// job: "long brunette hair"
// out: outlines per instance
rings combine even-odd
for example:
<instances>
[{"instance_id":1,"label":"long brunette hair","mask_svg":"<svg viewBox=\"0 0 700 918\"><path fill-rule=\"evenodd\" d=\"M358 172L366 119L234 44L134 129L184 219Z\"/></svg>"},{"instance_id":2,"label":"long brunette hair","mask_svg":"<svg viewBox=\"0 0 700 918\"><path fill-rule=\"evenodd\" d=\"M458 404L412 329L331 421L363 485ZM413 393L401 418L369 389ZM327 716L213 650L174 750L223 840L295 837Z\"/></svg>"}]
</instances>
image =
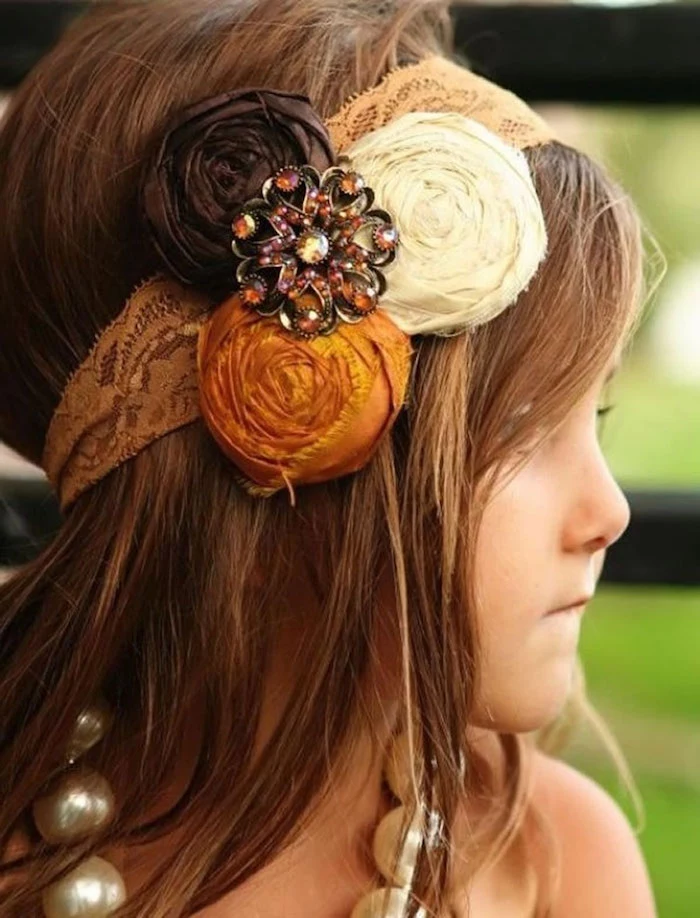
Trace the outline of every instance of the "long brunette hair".
<instances>
[{"instance_id":1,"label":"long brunette hair","mask_svg":"<svg viewBox=\"0 0 700 918\"><path fill-rule=\"evenodd\" d=\"M474 545L489 472L564 418L632 329L640 301L641 229L629 200L601 169L580 153L555 142L526 152L548 225L549 257L517 304L469 336L417 338L409 404L369 465L354 476L299 490L294 508L283 493L266 500L252 500L235 485L227 462L199 422L161 438L77 500L53 543L0 587L0 842L5 850L21 828L28 839L16 862L23 881L7 886L3 916L38 915L41 888L88 853L181 832L181 846L120 913L131 918L164 918L192 914L235 888L291 843L324 797L330 768L343 761L363 720L359 697L378 620L377 582L385 564L394 572L406 694L403 702L417 724L415 753L434 766L423 772L421 790L449 827L471 785L460 778L460 761L474 761L465 733L480 663L472 594ZM138 281L157 267L141 235L136 191L145 158L173 111L216 92L254 84L305 93L325 118L347 97L376 83L392 67L451 49L445 2L378 3L365 0L140 0L94 5L15 93L0 129L0 388L0 439L38 465L47 428L67 380ZM59 850L40 842L26 816L49 777L80 707L102 693L117 711L115 726L94 757L95 767L111 778L119 803L118 819L97 839ZM322 603L284 716L263 755L251 766L265 672L292 570L311 568ZM522 738L502 734L508 778L491 838L473 857L476 868L523 819ZM201 739L190 785L166 813L144 816L169 782L194 699L202 700ZM429 907L446 909L450 851L447 843L422 857L414 892ZM534 407L512 423L525 401Z\"/></svg>"}]
</instances>

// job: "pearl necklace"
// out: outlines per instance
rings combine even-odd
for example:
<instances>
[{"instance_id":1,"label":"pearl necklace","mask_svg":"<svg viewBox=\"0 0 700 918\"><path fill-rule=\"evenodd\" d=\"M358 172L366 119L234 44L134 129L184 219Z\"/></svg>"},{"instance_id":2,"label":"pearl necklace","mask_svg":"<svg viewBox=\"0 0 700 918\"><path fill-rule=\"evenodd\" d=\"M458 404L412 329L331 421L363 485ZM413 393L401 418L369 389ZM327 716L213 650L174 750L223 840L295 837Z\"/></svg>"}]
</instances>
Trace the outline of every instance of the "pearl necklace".
<instances>
[{"instance_id":1,"label":"pearl necklace","mask_svg":"<svg viewBox=\"0 0 700 918\"><path fill-rule=\"evenodd\" d=\"M399 733L391 742L384 762L384 778L394 796L401 802L381 819L374 833L373 854L377 867L389 886L387 911L382 910L387 892L385 887L379 887L362 897L349 918L403 918L410 899L413 875L419 852L427 832L427 844L434 844L439 834L439 821L422 807L414 808L410 820L407 802L410 798L411 780L408 738L407 733ZM33 817L39 833L51 844L75 842L107 825L114 818L115 806L113 793L106 779L93 770L76 765L78 759L103 738L112 721L112 713L104 702L100 700L84 709L78 717L69 741L66 757L67 768L33 804ZM45 890L42 901L45 918L107 918L126 902L126 887L122 876L112 864L97 855L82 862L68 874ZM416 918L428 918L422 906L416 913Z\"/></svg>"},{"instance_id":2,"label":"pearl necklace","mask_svg":"<svg viewBox=\"0 0 700 918\"><path fill-rule=\"evenodd\" d=\"M410 815L407 801L411 798L411 774L408 735L404 732L397 735L391 743L384 762L384 777L391 791L401 803L383 817L376 828L373 841L373 854L377 868L389 885L389 893L384 886L375 889L361 898L349 918L403 918L411 898L413 876L419 852L424 843L430 846L437 845L440 834L440 821L436 814L421 807L413 807ZM427 918L427 911L422 906L415 912L415 918Z\"/></svg>"},{"instance_id":3,"label":"pearl necklace","mask_svg":"<svg viewBox=\"0 0 700 918\"><path fill-rule=\"evenodd\" d=\"M44 839L51 844L72 843L104 827L113 819L115 810L114 796L107 780L96 772L76 764L78 759L102 739L112 722L112 714L104 701L98 700L83 710L76 720L66 753L67 769L51 782L45 792L33 803L33 816L37 829ZM106 918L126 901L126 891L123 878L112 864L94 855L82 862L68 874L45 890L42 901L45 918Z\"/></svg>"}]
</instances>

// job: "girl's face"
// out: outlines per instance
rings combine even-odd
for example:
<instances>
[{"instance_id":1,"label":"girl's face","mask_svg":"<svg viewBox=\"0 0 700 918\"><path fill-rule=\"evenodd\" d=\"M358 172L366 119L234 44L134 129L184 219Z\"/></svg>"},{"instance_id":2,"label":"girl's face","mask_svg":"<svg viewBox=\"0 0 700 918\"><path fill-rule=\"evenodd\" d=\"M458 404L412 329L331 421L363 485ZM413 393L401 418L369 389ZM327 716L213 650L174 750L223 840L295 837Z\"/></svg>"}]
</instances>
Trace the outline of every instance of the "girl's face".
<instances>
[{"instance_id":1,"label":"girl's face","mask_svg":"<svg viewBox=\"0 0 700 918\"><path fill-rule=\"evenodd\" d=\"M503 472L486 509L477 543L476 574L478 602L477 619L483 653L483 667L472 724L504 732L528 732L553 721L564 705L571 686L584 605L564 613L549 614L552 610L590 599L593 595L606 548L620 537L629 523L629 505L610 471L599 444L597 415L605 384L614 370L613 360L565 420L515 474Z\"/></svg>"}]
</instances>

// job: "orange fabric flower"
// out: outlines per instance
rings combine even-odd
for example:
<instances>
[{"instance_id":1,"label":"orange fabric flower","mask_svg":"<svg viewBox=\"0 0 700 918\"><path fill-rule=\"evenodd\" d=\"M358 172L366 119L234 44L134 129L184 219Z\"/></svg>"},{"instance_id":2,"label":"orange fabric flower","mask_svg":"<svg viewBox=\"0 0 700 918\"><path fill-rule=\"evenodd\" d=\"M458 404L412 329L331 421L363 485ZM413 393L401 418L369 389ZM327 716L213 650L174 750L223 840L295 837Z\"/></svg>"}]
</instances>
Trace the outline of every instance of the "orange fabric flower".
<instances>
[{"instance_id":1,"label":"orange fabric flower","mask_svg":"<svg viewBox=\"0 0 700 918\"><path fill-rule=\"evenodd\" d=\"M409 378L412 349L410 340L381 309L356 324L341 322L332 334L305 340L282 328L276 317L264 318L242 303L236 294L219 306L199 335L198 357L202 414L219 446L249 480L240 480L249 493L263 497L288 486L294 499L293 484L317 483L354 472L367 464L384 433L390 429L404 402Z\"/></svg>"}]
</instances>

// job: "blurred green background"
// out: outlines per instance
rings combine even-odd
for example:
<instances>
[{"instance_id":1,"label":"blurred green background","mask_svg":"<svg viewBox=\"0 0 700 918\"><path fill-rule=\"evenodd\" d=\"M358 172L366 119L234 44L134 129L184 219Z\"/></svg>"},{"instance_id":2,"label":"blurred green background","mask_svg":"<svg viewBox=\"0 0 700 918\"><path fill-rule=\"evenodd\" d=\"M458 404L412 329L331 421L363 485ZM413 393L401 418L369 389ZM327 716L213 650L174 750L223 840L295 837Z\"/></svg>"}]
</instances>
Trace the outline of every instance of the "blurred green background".
<instances>
[{"instance_id":1,"label":"blurred green background","mask_svg":"<svg viewBox=\"0 0 700 918\"><path fill-rule=\"evenodd\" d=\"M606 420L602 440L612 468L623 487L700 488L700 168L700 112L693 110L596 110L548 109L547 116L561 124L561 135L603 160L632 194L667 261L669 270L648 310L635 345L610 395L615 408ZM640 791L647 817L639 838L649 868L661 918L698 918L700 909L700 588L601 587L587 614L582 633L581 650L589 696L618 739ZM576 741L564 756L594 777L612 793L636 825L634 810L600 744L592 738ZM658 266L658 258L650 248L650 264Z\"/></svg>"}]
</instances>

